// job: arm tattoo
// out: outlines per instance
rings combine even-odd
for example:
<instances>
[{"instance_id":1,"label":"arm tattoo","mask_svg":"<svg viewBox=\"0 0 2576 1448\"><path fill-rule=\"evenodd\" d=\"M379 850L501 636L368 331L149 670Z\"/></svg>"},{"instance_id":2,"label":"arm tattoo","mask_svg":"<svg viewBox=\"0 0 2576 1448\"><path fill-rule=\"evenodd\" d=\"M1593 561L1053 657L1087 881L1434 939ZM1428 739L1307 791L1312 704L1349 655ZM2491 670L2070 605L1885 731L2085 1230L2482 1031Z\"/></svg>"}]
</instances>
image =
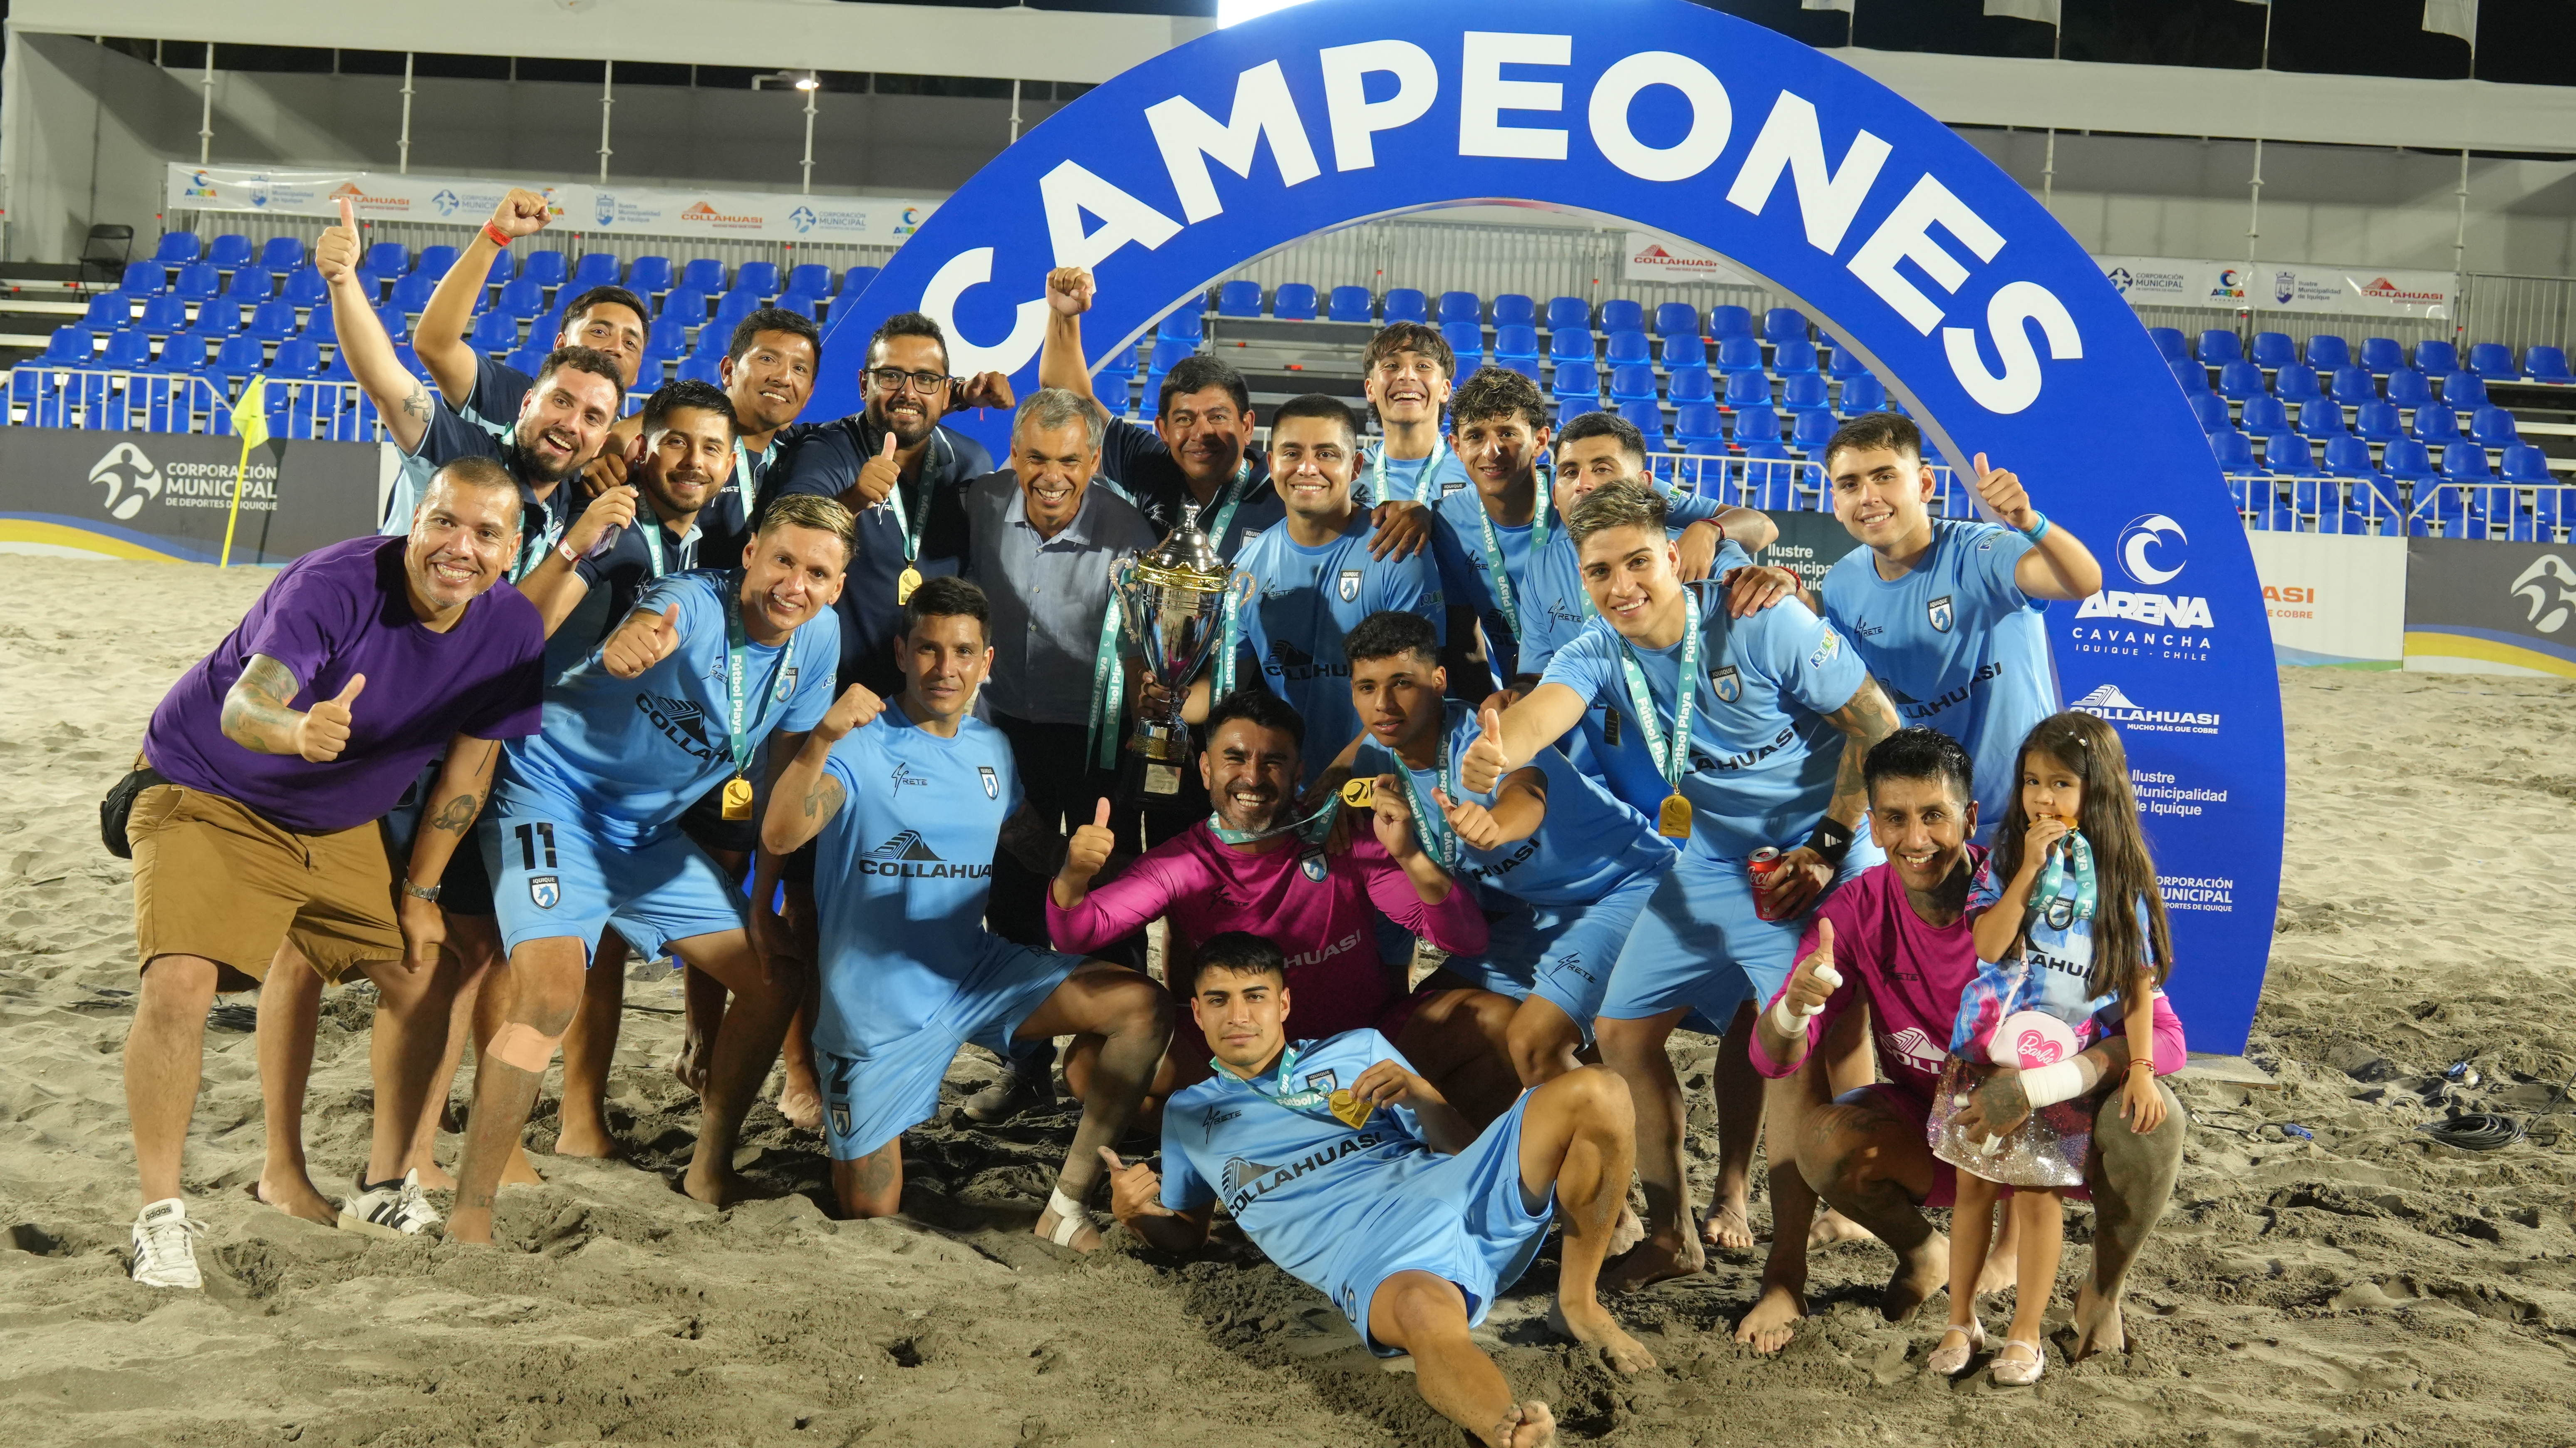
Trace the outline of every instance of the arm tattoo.
<instances>
[{"instance_id":1,"label":"arm tattoo","mask_svg":"<svg viewBox=\"0 0 2576 1448\"><path fill-rule=\"evenodd\" d=\"M425 423L431 418L431 405L427 392L416 379L412 383L409 391L398 406L405 415Z\"/></svg>"},{"instance_id":2,"label":"arm tattoo","mask_svg":"<svg viewBox=\"0 0 2576 1448\"><path fill-rule=\"evenodd\" d=\"M819 822L835 814L845 800L846 791L837 779L828 774L820 774L804 795L802 803L804 817Z\"/></svg>"},{"instance_id":3,"label":"arm tattoo","mask_svg":"<svg viewBox=\"0 0 2576 1448\"><path fill-rule=\"evenodd\" d=\"M1881 686L1871 677L1862 686L1845 706L1827 716L1828 722L1845 736L1828 813L1840 823L1856 824L1866 811L1866 787L1862 767L1869 749L1900 727L1901 722Z\"/></svg>"},{"instance_id":4,"label":"arm tattoo","mask_svg":"<svg viewBox=\"0 0 2576 1448\"><path fill-rule=\"evenodd\" d=\"M448 832L462 837L469 833L482 805L482 797L472 792L467 792L452 799L442 807L431 822L431 828Z\"/></svg>"},{"instance_id":5,"label":"arm tattoo","mask_svg":"<svg viewBox=\"0 0 2576 1448\"><path fill-rule=\"evenodd\" d=\"M220 728L225 737L251 751L261 753L291 752L289 744L298 714L288 706L301 687L282 663L266 655L255 655L226 696L220 716Z\"/></svg>"}]
</instances>

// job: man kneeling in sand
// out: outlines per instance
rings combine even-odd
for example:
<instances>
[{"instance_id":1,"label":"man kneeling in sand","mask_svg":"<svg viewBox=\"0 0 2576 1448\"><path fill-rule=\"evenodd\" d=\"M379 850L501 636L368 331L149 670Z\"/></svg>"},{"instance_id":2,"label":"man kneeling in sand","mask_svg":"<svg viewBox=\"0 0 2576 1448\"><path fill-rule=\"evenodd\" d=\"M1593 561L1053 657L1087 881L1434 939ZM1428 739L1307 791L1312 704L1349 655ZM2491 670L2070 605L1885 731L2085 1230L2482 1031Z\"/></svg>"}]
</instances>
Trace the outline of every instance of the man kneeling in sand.
<instances>
[{"instance_id":1,"label":"man kneeling in sand","mask_svg":"<svg viewBox=\"0 0 2576 1448\"><path fill-rule=\"evenodd\" d=\"M1281 1267L1329 1297L1376 1354L1411 1353L1424 1400L1487 1445L1533 1448L1555 1441L1553 1417L1543 1401L1516 1402L1498 1367L1469 1338L1495 1298L1529 1266L1561 1204L1564 1236L1554 1328L1597 1347L1623 1375L1654 1367L1653 1357L1601 1307L1595 1285L1634 1163L1634 1121L1625 1083L1601 1066L1581 1066L1528 1091L1481 1135L1373 1029L1289 1044L1283 1029L1291 1008L1284 957L1271 942L1237 931L1216 936L1201 949L1192 986L1192 1013L1215 1053L1216 1075L1175 1093L1162 1114L1163 1175L1109 1154L1117 1219L1154 1247L1180 1253L1203 1244L1220 1194L1235 1222Z\"/></svg>"},{"instance_id":2,"label":"man kneeling in sand","mask_svg":"<svg viewBox=\"0 0 2576 1448\"><path fill-rule=\"evenodd\" d=\"M1966 897L1984 850L1967 843L1977 826L1971 759L1958 742L1937 730L1912 726L1875 744L1864 761L1872 835L1889 857L1828 898L1801 942L1800 961L1756 1024L1751 1060L1769 1080L1765 1102L1773 1146L1774 1239L1760 1297L1735 1334L1766 1353L1787 1345L1803 1315L1808 1231L1817 1195L1890 1245L1900 1258L1881 1305L1890 1321L1901 1321L1948 1280L1948 1244L1917 1209L1952 1205L1956 1173L1928 1145L1927 1124L1949 1032L1978 966ZM2184 1114L2166 1087L2166 1114L2158 1129L2141 1135L2116 1109L2096 1115L2085 1181L2097 1212L2093 1259L2074 1309L2072 1359L2127 1346L2118 1303L2127 1271L2168 1203L2184 1145ZM1826 1081L1820 1041L1855 1002L1869 1006L1882 1082L1835 1096ZM2001 1068L1988 1077L1955 1119L1960 1129L2009 1134L2035 1106L2018 1071ZM2082 1097L2122 1075L2129 1055L2124 1037L2112 1034L2077 1056ZM2180 1040L2159 1038L2159 1072L2182 1066Z\"/></svg>"}]
</instances>

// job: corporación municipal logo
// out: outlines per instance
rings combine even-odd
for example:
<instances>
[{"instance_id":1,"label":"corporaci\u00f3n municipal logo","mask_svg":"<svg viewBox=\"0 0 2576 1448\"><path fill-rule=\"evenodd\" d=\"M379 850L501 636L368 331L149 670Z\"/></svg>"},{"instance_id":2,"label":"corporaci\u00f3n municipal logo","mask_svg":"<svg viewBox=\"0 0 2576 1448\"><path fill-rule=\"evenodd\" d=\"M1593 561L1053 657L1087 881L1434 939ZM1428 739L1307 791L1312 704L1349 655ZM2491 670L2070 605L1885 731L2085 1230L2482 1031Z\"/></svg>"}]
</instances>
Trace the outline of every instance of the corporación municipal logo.
<instances>
[{"instance_id":1,"label":"corporaci\u00f3n municipal logo","mask_svg":"<svg viewBox=\"0 0 2576 1448\"><path fill-rule=\"evenodd\" d=\"M430 198L431 205L443 216L451 216L457 211L460 201L453 189L442 188Z\"/></svg>"},{"instance_id":2,"label":"corporaci\u00f3n municipal logo","mask_svg":"<svg viewBox=\"0 0 2576 1448\"><path fill-rule=\"evenodd\" d=\"M795 230L800 233L810 232L816 224L816 217L810 206L800 204L789 213L788 219Z\"/></svg>"},{"instance_id":3,"label":"corporaci\u00f3n municipal logo","mask_svg":"<svg viewBox=\"0 0 2576 1448\"><path fill-rule=\"evenodd\" d=\"M2133 284L2133 276L2126 267L2115 267L2106 272L2106 277L2118 292L2126 294Z\"/></svg>"},{"instance_id":4,"label":"corporaci\u00f3n municipal logo","mask_svg":"<svg viewBox=\"0 0 2576 1448\"><path fill-rule=\"evenodd\" d=\"M163 490L163 481L155 464L137 447L130 443L119 443L112 447L90 470L88 480L93 484L104 484L106 491L101 506L111 519L129 521L136 517L148 500L159 498Z\"/></svg>"},{"instance_id":5,"label":"corporaci\u00f3n municipal logo","mask_svg":"<svg viewBox=\"0 0 2576 1448\"><path fill-rule=\"evenodd\" d=\"M2539 558L2514 579L2509 594L2526 605L2528 621L2541 633L2556 633L2569 622L2572 606L2576 606L2576 572L2560 554L2550 553Z\"/></svg>"}]
</instances>

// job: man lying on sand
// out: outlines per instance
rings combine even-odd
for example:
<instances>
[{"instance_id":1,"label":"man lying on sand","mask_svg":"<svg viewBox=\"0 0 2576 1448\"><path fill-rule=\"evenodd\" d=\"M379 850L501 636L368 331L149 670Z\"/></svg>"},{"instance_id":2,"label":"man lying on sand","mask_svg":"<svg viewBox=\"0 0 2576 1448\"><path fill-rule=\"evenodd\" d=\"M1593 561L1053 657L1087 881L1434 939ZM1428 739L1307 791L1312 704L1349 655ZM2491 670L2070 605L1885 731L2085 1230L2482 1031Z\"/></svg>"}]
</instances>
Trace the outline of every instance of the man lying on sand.
<instances>
[{"instance_id":1,"label":"man lying on sand","mask_svg":"<svg viewBox=\"0 0 2576 1448\"><path fill-rule=\"evenodd\" d=\"M1596 1281L1634 1162L1634 1121L1625 1084L1601 1066L1579 1067L1529 1091L1480 1135L1378 1032L1365 1028L1289 1046L1283 1028L1291 1006L1285 959L1274 944L1245 933L1226 933L1202 946L1193 980L1192 1013L1215 1053L1213 1077L1175 1093L1163 1111L1162 1160L1168 1176L1109 1155L1117 1218L1155 1248L1184 1253L1203 1244L1220 1194L1232 1218L1278 1265L1332 1299L1374 1353L1411 1353L1423 1399L1486 1445L1533 1448L1554 1442L1554 1419L1543 1401L1517 1402L1497 1365L1470 1340L1470 1330L1533 1260L1560 1205L1564 1231L1555 1328L1602 1351L1623 1375L1654 1367L1653 1357L1612 1319L1596 1297Z\"/></svg>"}]
</instances>

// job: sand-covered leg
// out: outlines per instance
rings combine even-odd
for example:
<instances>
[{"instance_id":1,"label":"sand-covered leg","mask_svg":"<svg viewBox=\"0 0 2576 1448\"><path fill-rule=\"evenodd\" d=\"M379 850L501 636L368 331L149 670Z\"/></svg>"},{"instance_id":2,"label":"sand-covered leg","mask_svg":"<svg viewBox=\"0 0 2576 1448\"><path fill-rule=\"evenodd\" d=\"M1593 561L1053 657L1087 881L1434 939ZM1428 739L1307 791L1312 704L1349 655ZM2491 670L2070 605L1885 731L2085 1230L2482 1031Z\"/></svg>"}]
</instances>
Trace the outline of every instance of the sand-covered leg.
<instances>
[{"instance_id":1,"label":"sand-covered leg","mask_svg":"<svg viewBox=\"0 0 2576 1448\"><path fill-rule=\"evenodd\" d=\"M1418 1391L1429 1405L1492 1448L1527 1448L1553 1442L1553 1422L1543 1403L1517 1403L1497 1365L1471 1340L1465 1298L1455 1284L1428 1272L1406 1271L1387 1278L1372 1294L1368 1316L1369 1332L1377 1340L1411 1354Z\"/></svg>"},{"instance_id":2,"label":"sand-covered leg","mask_svg":"<svg viewBox=\"0 0 2576 1448\"><path fill-rule=\"evenodd\" d=\"M1646 1198L1645 1239L1606 1272L1603 1284L1612 1292L1632 1291L1656 1281L1697 1273L1704 1268L1705 1256L1689 1221L1682 1150L1684 1114L1681 1086L1664 1048L1666 1039L1685 1011L1679 1008L1661 1015L1628 1020L1601 1019L1595 1024L1604 1062L1627 1083L1636 1124L1637 1171Z\"/></svg>"},{"instance_id":3,"label":"sand-covered leg","mask_svg":"<svg viewBox=\"0 0 2576 1448\"><path fill-rule=\"evenodd\" d=\"M1718 1171L1700 1238L1704 1246L1725 1250L1747 1250L1755 1244L1749 1209L1750 1175L1753 1156L1763 1134L1765 1083L1748 1056L1755 1009L1749 1001L1740 1008L1723 1035L1714 1071L1713 1089L1716 1098L1720 1140Z\"/></svg>"},{"instance_id":4,"label":"sand-covered leg","mask_svg":"<svg viewBox=\"0 0 2576 1448\"><path fill-rule=\"evenodd\" d=\"M734 1173L732 1162L742 1123L767 1076L802 995L806 970L799 961L779 959L775 979L766 971L744 931L734 930L677 941L672 948L680 957L723 983L734 995L715 1040L702 1105L701 1131L682 1188L694 1199L716 1206L727 1206L752 1194L752 1188Z\"/></svg>"},{"instance_id":5,"label":"sand-covered leg","mask_svg":"<svg viewBox=\"0 0 2576 1448\"><path fill-rule=\"evenodd\" d=\"M547 1066L578 1007L589 953L580 937L552 937L526 942L513 951L507 965L485 983L485 995L499 1001L499 1024L480 1053L454 1208L447 1227L450 1240L479 1244L491 1243L493 1202L505 1168L516 1150Z\"/></svg>"},{"instance_id":6,"label":"sand-covered leg","mask_svg":"<svg viewBox=\"0 0 2576 1448\"><path fill-rule=\"evenodd\" d=\"M293 945L281 942L261 985L255 1029L266 1141L262 1170L253 1192L258 1201L294 1216L321 1223L336 1222L337 1210L311 1182L302 1135L303 1111L312 1063L323 981Z\"/></svg>"},{"instance_id":7,"label":"sand-covered leg","mask_svg":"<svg viewBox=\"0 0 2576 1448\"><path fill-rule=\"evenodd\" d=\"M216 993L220 968L215 962L194 956L166 955L147 963L124 1054L124 1078L143 1200L150 1203L180 1196L181 1153L201 1081L204 1021Z\"/></svg>"},{"instance_id":8,"label":"sand-covered leg","mask_svg":"<svg viewBox=\"0 0 2576 1448\"><path fill-rule=\"evenodd\" d=\"M1034 1234L1087 1252L1100 1246L1100 1235L1079 1210L1103 1178L1101 1148L1114 1146L1126 1133L1160 1066L1172 1032L1171 1001L1163 989L1141 973L1101 961L1089 961L1069 975L1015 1032L1018 1039L1031 1040L1070 1034L1098 1036L1100 1043L1088 1064L1083 1091L1083 1115L1046 1210L1032 1229ZM1077 1213L1069 1217L1062 1204L1073 1203Z\"/></svg>"},{"instance_id":9,"label":"sand-covered leg","mask_svg":"<svg viewBox=\"0 0 2576 1448\"><path fill-rule=\"evenodd\" d=\"M630 953L625 939L613 929L603 932L585 978L581 1004L563 1042L563 1090L559 1106L559 1130L554 1152L558 1155L603 1158L618 1155L622 1149L606 1123L604 1098L622 1023L626 966Z\"/></svg>"},{"instance_id":10,"label":"sand-covered leg","mask_svg":"<svg viewBox=\"0 0 2576 1448\"><path fill-rule=\"evenodd\" d=\"M2095 1232L2092 1262L2077 1299L2072 1324L2076 1336L2068 1357L2075 1362L2100 1350L2126 1351L2127 1343L2120 1302L2127 1272L2168 1206L2185 1145L2185 1119L2179 1102L2161 1081L2156 1088L2165 1096L2166 1114L2156 1131L2141 1136L2119 1114L2116 1093L2103 1099L2092 1136L2093 1156L2086 1175L2095 1203Z\"/></svg>"},{"instance_id":11,"label":"sand-covered leg","mask_svg":"<svg viewBox=\"0 0 2576 1448\"><path fill-rule=\"evenodd\" d=\"M1557 1298L1550 1325L1574 1339L1599 1348L1614 1370L1629 1375L1655 1366L1651 1354L1616 1322L1598 1300L1597 1283L1634 1166L1635 1120L1625 1082L1605 1067L1582 1067L1532 1090L1523 1107L1520 1165L1525 1200L1539 1202L1553 1189L1564 1236Z\"/></svg>"}]
</instances>

